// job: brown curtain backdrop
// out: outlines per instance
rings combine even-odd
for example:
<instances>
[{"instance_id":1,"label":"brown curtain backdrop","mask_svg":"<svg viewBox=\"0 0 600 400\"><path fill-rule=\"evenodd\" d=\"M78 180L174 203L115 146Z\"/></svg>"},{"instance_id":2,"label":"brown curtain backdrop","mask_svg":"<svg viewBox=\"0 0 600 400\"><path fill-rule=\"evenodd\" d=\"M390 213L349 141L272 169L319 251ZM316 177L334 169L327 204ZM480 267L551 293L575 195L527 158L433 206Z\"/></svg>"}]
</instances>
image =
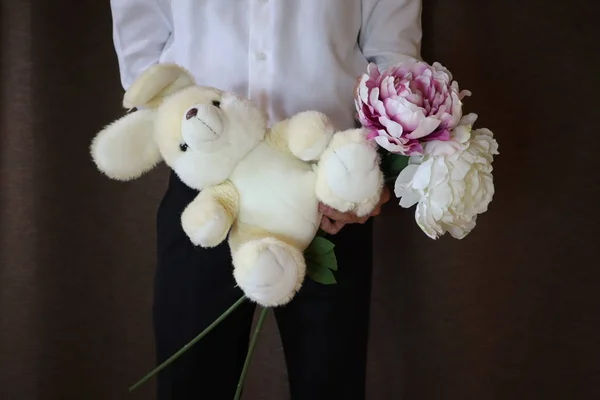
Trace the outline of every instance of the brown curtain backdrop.
<instances>
[{"instance_id":1,"label":"brown curtain backdrop","mask_svg":"<svg viewBox=\"0 0 600 400\"><path fill-rule=\"evenodd\" d=\"M481 123L496 132L501 153L494 165L497 193L488 213L482 216L475 231L463 242L447 238L432 242L414 224L413 212L389 206L377 225L377 245L368 387L369 399L416 400L588 400L600 398L600 282L599 241L598 114L600 86L598 2L587 0L551 2L547 0L425 0L423 20L425 32L424 55L427 61L440 60L452 70L462 85L475 93L467 102L470 111L478 111ZM154 267L154 225L156 209L165 187L167 169L162 168L138 181L120 185L97 174L87 152L95 131L121 114L121 89L112 44L109 2L72 0L1 0L0 68L0 400L153 399L153 382L129 396L126 388L153 367L153 341L151 331L151 291ZM246 399L282 400L287 398L286 373L275 325L270 318L250 374Z\"/></svg>"}]
</instances>

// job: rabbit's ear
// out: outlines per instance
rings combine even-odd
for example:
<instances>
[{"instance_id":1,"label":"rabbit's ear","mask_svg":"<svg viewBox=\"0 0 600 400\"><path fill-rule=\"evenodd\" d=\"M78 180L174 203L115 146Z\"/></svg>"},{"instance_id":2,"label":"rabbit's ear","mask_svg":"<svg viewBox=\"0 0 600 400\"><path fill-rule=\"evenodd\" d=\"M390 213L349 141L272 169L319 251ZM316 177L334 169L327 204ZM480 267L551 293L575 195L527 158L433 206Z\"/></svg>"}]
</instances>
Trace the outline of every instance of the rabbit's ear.
<instances>
[{"instance_id":1,"label":"rabbit's ear","mask_svg":"<svg viewBox=\"0 0 600 400\"><path fill-rule=\"evenodd\" d=\"M171 94L195 84L194 78L188 71L176 64L166 63L160 63L151 66L142 73L131 85L127 90L123 99L123 106L128 109L135 108L154 108L158 107L164 98Z\"/></svg>"},{"instance_id":2,"label":"rabbit's ear","mask_svg":"<svg viewBox=\"0 0 600 400\"><path fill-rule=\"evenodd\" d=\"M139 177L156 166L162 159L159 149L154 137L154 125L156 110L139 110L128 114L109 125L99 132L93 140L90 149L92 158L99 170L112 179L123 181L133 180Z\"/></svg>"}]
</instances>

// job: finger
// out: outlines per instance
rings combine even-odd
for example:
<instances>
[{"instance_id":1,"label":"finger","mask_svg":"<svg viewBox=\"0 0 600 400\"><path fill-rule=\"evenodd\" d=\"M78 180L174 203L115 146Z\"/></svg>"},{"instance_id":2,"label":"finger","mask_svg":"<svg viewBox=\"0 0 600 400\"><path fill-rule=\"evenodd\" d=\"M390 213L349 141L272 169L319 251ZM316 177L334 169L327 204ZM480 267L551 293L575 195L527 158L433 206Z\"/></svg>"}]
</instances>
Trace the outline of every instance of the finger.
<instances>
[{"instance_id":1,"label":"finger","mask_svg":"<svg viewBox=\"0 0 600 400\"><path fill-rule=\"evenodd\" d=\"M338 221L333 221L333 228L334 234L335 234L339 233L346 224L346 223Z\"/></svg>"},{"instance_id":2,"label":"finger","mask_svg":"<svg viewBox=\"0 0 600 400\"><path fill-rule=\"evenodd\" d=\"M320 228L327 233L330 234L334 235L338 233L342 228L345 224L342 222L337 221L333 221L326 217L323 217L321 221Z\"/></svg>"},{"instance_id":3,"label":"finger","mask_svg":"<svg viewBox=\"0 0 600 400\"><path fill-rule=\"evenodd\" d=\"M320 229L329 234L333 234L332 232L333 228L333 224L330 219L324 216L321 220L320 227Z\"/></svg>"},{"instance_id":4,"label":"finger","mask_svg":"<svg viewBox=\"0 0 600 400\"><path fill-rule=\"evenodd\" d=\"M371 212L370 217L375 217L380 215L381 213L381 207L379 206L377 207Z\"/></svg>"},{"instance_id":5,"label":"finger","mask_svg":"<svg viewBox=\"0 0 600 400\"><path fill-rule=\"evenodd\" d=\"M319 209L321 213L332 220L346 222L350 222L354 219L352 215L347 213L343 213L333 209L323 204L320 204Z\"/></svg>"}]
</instances>

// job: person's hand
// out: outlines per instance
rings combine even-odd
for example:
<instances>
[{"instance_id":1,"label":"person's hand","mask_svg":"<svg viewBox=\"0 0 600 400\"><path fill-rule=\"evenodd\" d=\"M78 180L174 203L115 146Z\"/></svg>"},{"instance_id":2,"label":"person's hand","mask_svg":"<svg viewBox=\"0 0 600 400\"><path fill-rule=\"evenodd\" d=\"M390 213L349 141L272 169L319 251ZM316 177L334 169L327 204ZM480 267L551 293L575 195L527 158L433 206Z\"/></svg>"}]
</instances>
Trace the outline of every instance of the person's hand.
<instances>
[{"instance_id":1,"label":"person's hand","mask_svg":"<svg viewBox=\"0 0 600 400\"><path fill-rule=\"evenodd\" d=\"M389 201L391 196L390 190L385 184L378 204L370 215L359 217L352 213L343 213L335 210L323 204L319 204L319 210L323 215L320 226L323 231L329 234L337 234L345 225L355 223L365 224L370 218L380 214L382 206Z\"/></svg>"}]
</instances>

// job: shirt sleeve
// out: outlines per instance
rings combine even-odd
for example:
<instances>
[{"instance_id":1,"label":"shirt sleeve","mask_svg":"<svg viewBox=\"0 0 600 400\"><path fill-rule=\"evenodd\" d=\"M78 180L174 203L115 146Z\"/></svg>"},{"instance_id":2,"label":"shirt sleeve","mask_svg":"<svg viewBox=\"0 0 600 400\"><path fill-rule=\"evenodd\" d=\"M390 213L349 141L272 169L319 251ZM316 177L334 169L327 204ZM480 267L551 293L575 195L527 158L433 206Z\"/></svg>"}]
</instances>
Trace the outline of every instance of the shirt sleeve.
<instances>
[{"instance_id":1,"label":"shirt sleeve","mask_svg":"<svg viewBox=\"0 0 600 400\"><path fill-rule=\"evenodd\" d=\"M164 0L110 0L113 25L113 41L118 61L122 86L126 90L136 78L146 69L159 61L164 48L171 36L172 25L169 7Z\"/></svg>"},{"instance_id":2,"label":"shirt sleeve","mask_svg":"<svg viewBox=\"0 0 600 400\"><path fill-rule=\"evenodd\" d=\"M410 59L420 59L422 32L421 18L422 6L422 0L363 0L363 19L361 32L359 38L359 44L367 60L378 65L380 69L384 69L396 63Z\"/></svg>"}]
</instances>

